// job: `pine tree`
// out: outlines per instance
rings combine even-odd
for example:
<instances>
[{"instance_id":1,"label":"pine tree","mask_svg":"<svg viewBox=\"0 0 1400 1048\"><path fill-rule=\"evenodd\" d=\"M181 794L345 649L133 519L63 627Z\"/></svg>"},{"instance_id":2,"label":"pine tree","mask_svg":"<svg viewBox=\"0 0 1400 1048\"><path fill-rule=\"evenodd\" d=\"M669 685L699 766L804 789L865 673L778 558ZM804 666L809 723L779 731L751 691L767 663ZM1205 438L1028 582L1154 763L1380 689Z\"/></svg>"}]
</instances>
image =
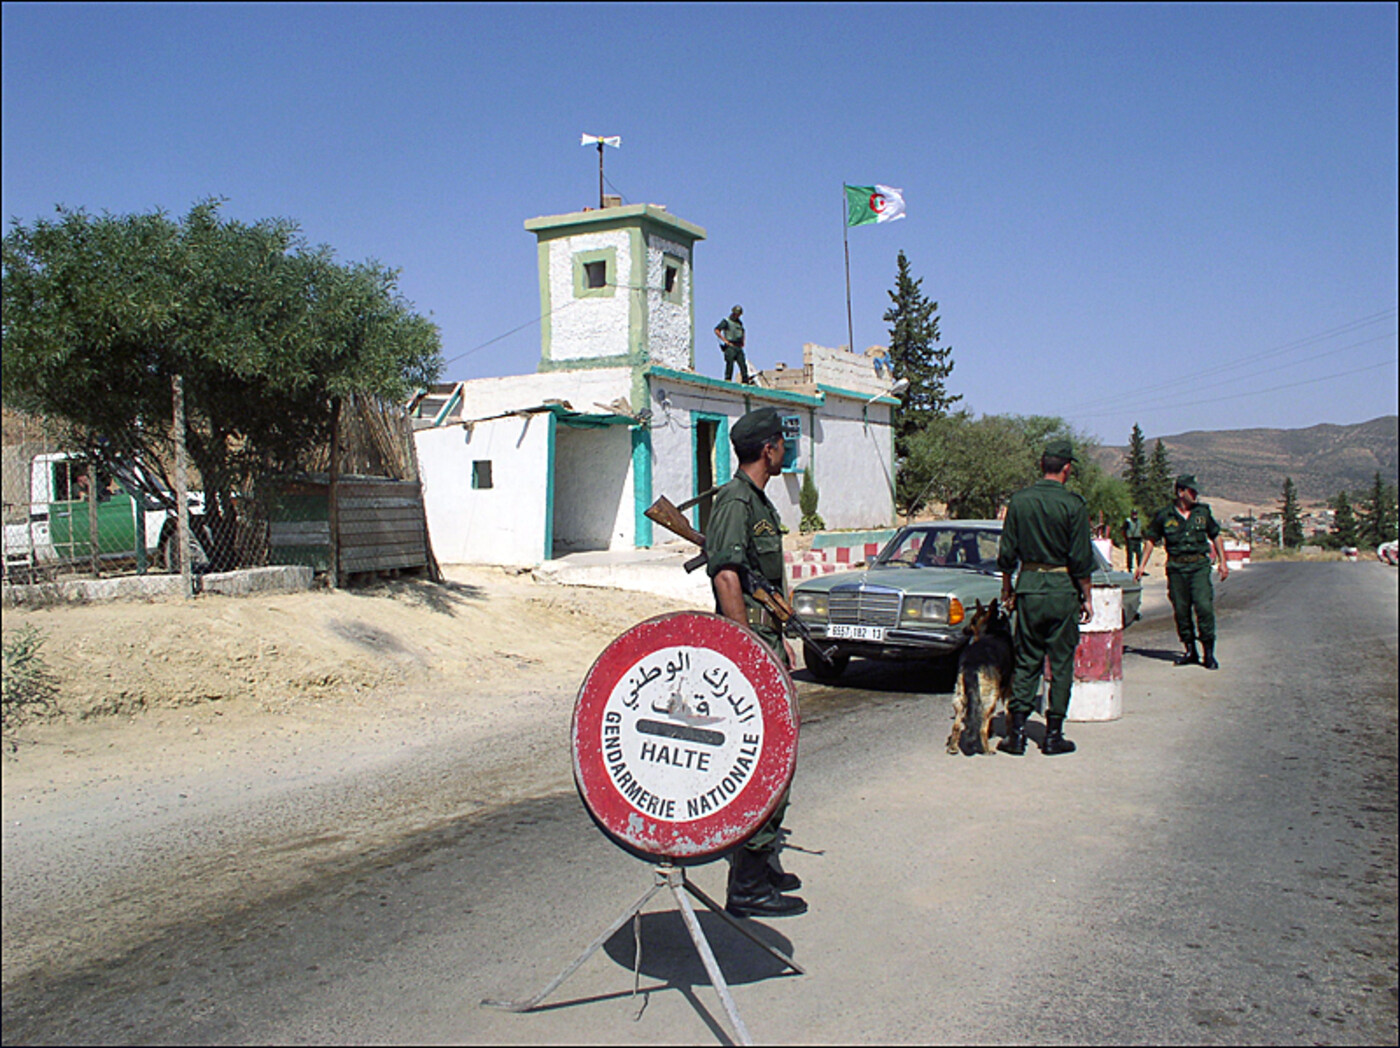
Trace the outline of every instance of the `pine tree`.
<instances>
[{"instance_id":1,"label":"pine tree","mask_svg":"<svg viewBox=\"0 0 1400 1048\"><path fill-rule=\"evenodd\" d=\"M1145 447L1145 439L1139 425L1135 423L1132 430L1128 452L1125 457L1124 478L1134 505L1144 511L1154 511L1158 507L1153 505L1148 491L1148 463Z\"/></svg>"},{"instance_id":2,"label":"pine tree","mask_svg":"<svg viewBox=\"0 0 1400 1048\"><path fill-rule=\"evenodd\" d=\"M895 380L907 379L910 385L894 415L896 455L902 460L908 456L908 439L931 421L946 416L949 407L961 399L961 395L949 395L945 382L953 369L952 346L940 346L938 303L930 301L921 290L922 278L914 279L903 250L898 253L896 288L888 293L894 305L882 315L884 320L891 323L889 349L892 374Z\"/></svg>"},{"instance_id":3,"label":"pine tree","mask_svg":"<svg viewBox=\"0 0 1400 1048\"><path fill-rule=\"evenodd\" d=\"M1333 499L1334 520L1333 533L1342 548L1350 548L1358 546L1358 524L1347 492L1343 490Z\"/></svg>"},{"instance_id":4,"label":"pine tree","mask_svg":"<svg viewBox=\"0 0 1400 1048\"><path fill-rule=\"evenodd\" d=\"M1359 540L1369 546L1376 546L1395 539L1397 535L1396 500L1394 489L1383 484L1379 472L1375 472L1372 486L1362 499L1359 526Z\"/></svg>"},{"instance_id":5,"label":"pine tree","mask_svg":"<svg viewBox=\"0 0 1400 1048\"><path fill-rule=\"evenodd\" d=\"M1146 490L1148 500L1147 507L1149 512L1153 512L1173 502L1174 490L1171 461L1162 442L1159 438L1155 443L1148 465Z\"/></svg>"},{"instance_id":6,"label":"pine tree","mask_svg":"<svg viewBox=\"0 0 1400 1048\"><path fill-rule=\"evenodd\" d=\"M1287 547L1297 547L1302 545L1304 539L1296 488L1290 477L1285 477L1282 498L1282 546Z\"/></svg>"}]
</instances>

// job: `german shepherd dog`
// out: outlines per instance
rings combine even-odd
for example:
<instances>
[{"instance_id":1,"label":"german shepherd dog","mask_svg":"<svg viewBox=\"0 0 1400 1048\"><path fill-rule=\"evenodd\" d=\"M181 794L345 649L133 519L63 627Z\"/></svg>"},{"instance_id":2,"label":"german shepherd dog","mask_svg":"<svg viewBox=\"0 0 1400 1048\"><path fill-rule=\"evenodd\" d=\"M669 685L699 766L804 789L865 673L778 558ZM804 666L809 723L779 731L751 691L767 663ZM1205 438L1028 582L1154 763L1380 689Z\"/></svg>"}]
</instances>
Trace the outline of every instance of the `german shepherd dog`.
<instances>
[{"instance_id":1,"label":"german shepherd dog","mask_svg":"<svg viewBox=\"0 0 1400 1048\"><path fill-rule=\"evenodd\" d=\"M999 706L1004 711L1009 697L1014 659L1010 623L997 599L985 607L979 599L963 632L971 637L959 655L957 680L954 692L954 725L947 741L947 751L951 756L962 752L963 736L976 727L982 753L995 753L989 742L991 722Z\"/></svg>"}]
</instances>

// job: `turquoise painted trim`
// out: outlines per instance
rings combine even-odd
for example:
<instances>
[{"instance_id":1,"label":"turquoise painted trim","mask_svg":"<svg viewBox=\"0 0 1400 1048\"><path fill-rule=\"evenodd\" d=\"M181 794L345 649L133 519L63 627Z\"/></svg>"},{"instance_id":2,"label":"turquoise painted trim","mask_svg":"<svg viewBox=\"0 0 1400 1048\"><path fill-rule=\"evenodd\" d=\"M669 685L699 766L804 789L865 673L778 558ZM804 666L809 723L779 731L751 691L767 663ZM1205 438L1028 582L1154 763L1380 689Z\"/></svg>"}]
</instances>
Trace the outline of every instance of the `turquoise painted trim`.
<instances>
[{"instance_id":1,"label":"turquoise painted trim","mask_svg":"<svg viewBox=\"0 0 1400 1048\"><path fill-rule=\"evenodd\" d=\"M653 521L644 514L653 502L651 432L638 426L631 431L634 498L634 546L638 548L651 548L654 544Z\"/></svg>"},{"instance_id":2,"label":"turquoise painted trim","mask_svg":"<svg viewBox=\"0 0 1400 1048\"><path fill-rule=\"evenodd\" d=\"M740 394L748 406L752 399L767 400L811 406L822 406L825 398L786 391L761 389L735 382L731 382L656 365L647 365L647 375Z\"/></svg>"},{"instance_id":3,"label":"turquoise painted trim","mask_svg":"<svg viewBox=\"0 0 1400 1048\"><path fill-rule=\"evenodd\" d=\"M715 439L713 476L715 483L721 485L731 479L728 432L729 428L729 417L721 413L697 411L691 410L691 441L692 482L691 499L700 495L699 480L699 456L698 423L702 421L717 423ZM698 530L700 508L698 504L690 508L691 522Z\"/></svg>"},{"instance_id":4,"label":"turquoise painted trim","mask_svg":"<svg viewBox=\"0 0 1400 1048\"><path fill-rule=\"evenodd\" d=\"M884 395L880 395L872 398L871 394L858 392L818 383L818 390L824 393L879 404L897 405L901 402L896 398Z\"/></svg>"},{"instance_id":5,"label":"turquoise painted trim","mask_svg":"<svg viewBox=\"0 0 1400 1048\"><path fill-rule=\"evenodd\" d=\"M547 442L546 499L543 559L547 561L553 559L553 530L556 486L555 479L556 439L557 416L551 411L548 416Z\"/></svg>"},{"instance_id":6,"label":"turquoise painted trim","mask_svg":"<svg viewBox=\"0 0 1400 1048\"><path fill-rule=\"evenodd\" d=\"M569 235L580 230L591 232L647 223L669 232L672 239L688 242L707 238L705 228L682 219L653 204L638 204L620 207L536 217L525 221L524 228L542 239Z\"/></svg>"},{"instance_id":7,"label":"turquoise painted trim","mask_svg":"<svg viewBox=\"0 0 1400 1048\"><path fill-rule=\"evenodd\" d=\"M452 409L460 404L462 399L462 389L459 383L454 389L450 397L448 398L443 407L434 418L432 425L435 427L442 425L447 416L451 413Z\"/></svg>"}]
</instances>

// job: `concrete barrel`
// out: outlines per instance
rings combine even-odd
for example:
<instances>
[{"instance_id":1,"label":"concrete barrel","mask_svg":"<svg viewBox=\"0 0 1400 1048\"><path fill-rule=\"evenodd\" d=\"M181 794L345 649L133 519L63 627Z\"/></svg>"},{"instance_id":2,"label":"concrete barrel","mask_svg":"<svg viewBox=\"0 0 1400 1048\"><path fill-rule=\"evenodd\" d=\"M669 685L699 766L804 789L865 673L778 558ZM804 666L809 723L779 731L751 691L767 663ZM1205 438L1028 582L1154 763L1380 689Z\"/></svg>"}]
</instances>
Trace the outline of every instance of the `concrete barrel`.
<instances>
[{"instance_id":1,"label":"concrete barrel","mask_svg":"<svg viewBox=\"0 0 1400 1048\"><path fill-rule=\"evenodd\" d=\"M1250 564L1250 545L1226 540L1224 546L1228 566L1232 572Z\"/></svg>"},{"instance_id":2,"label":"concrete barrel","mask_svg":"<svg viewBox=\"0 0 1400 1048\"><path fill-rule=\"evenodd\" d=\"M1072 722L1117 720L1122 714L1123 680L1123 595L1120 586L1096 586L1092 589L1094 612L1090 623L1080 625L1080 637L1076 651L1074 677L1067 717Z\"/></svg>"}]
</instances>

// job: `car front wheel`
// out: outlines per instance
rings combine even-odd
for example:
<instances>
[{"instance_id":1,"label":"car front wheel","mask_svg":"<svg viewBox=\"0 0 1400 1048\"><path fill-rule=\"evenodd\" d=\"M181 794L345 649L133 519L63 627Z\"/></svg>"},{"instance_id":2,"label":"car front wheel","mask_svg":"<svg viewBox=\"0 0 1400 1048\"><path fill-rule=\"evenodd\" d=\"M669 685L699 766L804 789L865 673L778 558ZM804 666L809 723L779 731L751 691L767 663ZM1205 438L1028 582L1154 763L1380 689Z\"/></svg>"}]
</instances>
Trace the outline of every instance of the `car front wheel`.
<instances>
[{"instance_id":1,"label":"car front wheel","mask_svg":"<svg viewBox=\"0 0 1400 1048\"><path fill-rule=\"evenodd\" d=\"M833 654L829 663L825 660L812 645L804 642L804 658L806 667L818 681L825 683L832 683L839 679L846 669L850 660L850 655L846 653Z\"/></svg>"}]
</instances>

